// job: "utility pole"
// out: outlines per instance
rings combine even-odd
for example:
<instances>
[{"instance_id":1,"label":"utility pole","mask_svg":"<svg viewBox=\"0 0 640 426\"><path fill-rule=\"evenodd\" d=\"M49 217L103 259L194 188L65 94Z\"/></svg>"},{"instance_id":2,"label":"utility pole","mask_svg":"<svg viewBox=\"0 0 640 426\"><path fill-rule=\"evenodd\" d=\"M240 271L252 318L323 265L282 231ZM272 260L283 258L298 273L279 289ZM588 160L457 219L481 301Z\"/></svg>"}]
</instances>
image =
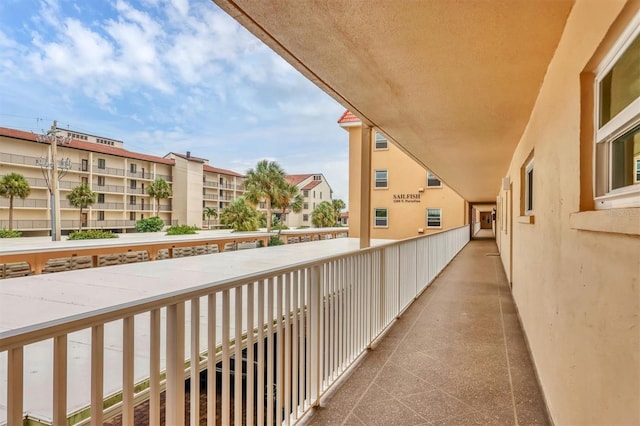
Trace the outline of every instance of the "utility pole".
<instances>
[{"instance_id":1,"label":"utility pole","mask_svg":"<svg viewBox=\"0 0 640 426\"><path fill-rule=\"evenodd\" d=\"M57 136L57 121L54 119L50 132L54 136L51 140L52 163L52 175L51 180L53 203L52 241L60 241L61 237L61 229L60 206L59 194L58 175L57 144L58 143Z\"/></svg>"}]
</instances>

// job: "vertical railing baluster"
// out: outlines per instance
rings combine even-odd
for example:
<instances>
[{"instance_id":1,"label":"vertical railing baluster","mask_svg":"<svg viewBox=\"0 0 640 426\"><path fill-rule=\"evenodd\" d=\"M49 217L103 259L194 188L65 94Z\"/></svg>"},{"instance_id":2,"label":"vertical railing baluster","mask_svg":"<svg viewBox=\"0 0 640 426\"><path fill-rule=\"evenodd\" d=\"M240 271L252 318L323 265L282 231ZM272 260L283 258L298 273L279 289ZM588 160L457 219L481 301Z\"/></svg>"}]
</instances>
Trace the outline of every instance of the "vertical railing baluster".
<instances>
[{"instance_id":1,"label":"vertical railing baluster","mask_svg":"<svg viewBox=\"0 0 640 426\"><path fill-rule=\"evenodd\" d=\"M301 309L299 301L298 281L299 271L294 271L292 275L292 329L291 333L292 339L291 349L292 365L292 387L291 391L292 399L291 405L292 409L292 422L298 419L299 396L299 379L300 375L299 360L300 343L298 326Z\"/></svg>"},{"instance_id":2,"label":"vertical railing baluster","mask_svg":"<svg viewBox=\"0 0 640 426\"><path fill-rule=\"evenodd\" d=\"M166 398L166 425L183 425L185 422L185 413L184 364L185 358L184 354L185 350L185 311L184 302L180 302L167 307L167 349Z\"/></svg>"},{"instance_id":3,"label":"vertical railing baluster","mask_svg":"<svg viewBox=\"0 0 640 426\"><path fill-rule=\"evenodd\" d=\"M104 397L103 393L104 375L104 325L100 324L92 327L91 332L91 405L90 409L91 421L91 426L103 426L103 401Z\"/></svg>"},{"instance_id":4,"label":"vertical railing baluster","mask_svg":"<svg viewBox=\"0 0 640 426\"><path fill-rule=\"evenodd\" d=\"M243 358L242 353L242 337L243 331L242 322L243 306L242 285L235 288L234 296L235 302L235 318L234 327L235 331L234 346L234 358L235 356L234 371L234 424L239 425L243 423L242 418L243 406L242 383ZM246 364L247 371L254 366ZM247 386L247 392L251 391Z\"/></svg>"},{"instance_id":5,"label":"vertical railing baluster","mask_svg":"<svg viewBox=\"0 0 640 426\"><path fill-rule=\"evenodd\" d=\"M190 364L190 422L191 426L198 426L200 422L200 370L199 366L200 362L200 298L193 298L190 303L191 313L191 357Z\"/></svg>"},{"instance_id":6,"label":"vertical railing baluster","mask_svg":"<svg viewBox=\"0 0 640 426\"><path fill-rule=\"evenodd\" d=\"M283 275L279 275L276 279L276 347L276 366L275 370L276 378L276 424L281 425L283 420L282 416L283 390L283 368L284 362L283 357L284 335L282 326L284 313L283 308L283 282L285 278Z\"/></svg>"},{"instance_id":7,"label":"vertical railing baluster","mask_svg":"<svg viewBox=\"0 0 640 426\"><path fill-rule=\"evenodd\" d=\"M149 421L149 425L160 424L160 364L161 339L160 335L161 331L161 320L160 309L155 309L150 312L150 378Z\"/></svg>"},{"instance_id":8,"label":"vertical railing baluster","mask_svg":"<svg viewBox=\"0 0 640 426\"><path fill-rule=\"evenodd\" d=\"M284 338L284 390L284 424L290 425L291 401L291 352L291 315L292 311L291 306L291 272L282 277L285 279L284 284Z\"/></svg>"},{"instance_id":9,"label":"vertical railing baluster","mask_svg":"<svg viewBox=\"0 0 640 426\"><path fill-rule=\"evenodd\" d=\"M266 384L267 386L267 411L266 415L267 419L267 424L272 425L274 422L274 387L275 383L274 368L274 331L273 327L274 323L274 278L269 278L267 281L267 313L266 317L267 321L267 378Z\"/></svg>"},{"instance_id":10,"label":"vertical railing baluster","mask_svg":"<svg viewBox=\"0 0 640 426\"><path fill-rule=\"evenodd\" d=\"M257 412L257 424L262 426L265 422L265 349L264 331L265 323L265 317L264 280L260 280L258 283L258 302L257 306L258 310L257 316L257 359L258 363L257 368L257 398L256 402Z\"/></svg>"},{"instance_id":11,"label":"vertical railing baluster","mask_svg":"<svg viewBox=\"0 0 640 426\"><path fill-rule=\"evenodd\" d=\"M123 426L134 425L134 359L135 355L134 346L134 316L128 316L123 319L123 371L122 379L123 383L122 398L122 422Z\"/></svg>"},{"instance_id":12,"label":"vertical railing baluster","mask_svg":"<svg viewBox=\"0 0 640 426\"><path fill-rule=\"evenodd\" d=\"M322 367L322 341L321 337L322 329L322 268L317 265L310 268L309 304L310 312L309 323L310 321L309 351L311 355L310 367L311 373L311 391L310 400L313 406L319 405L319 398L321 389Z\"/></svg>"},{"instance_id":13,"label":"vertical railing baluster","mask_svg":"<svg viewBox=\"0 0 640 426\"><path fill-rule=\"evenodd\" d=\"M23 380L24 374L23 370L24 362L23 346L15 348L8 349L8 362L7 366L8 370L7 379L7 425L23 425L23 410L24 384Z\"/></svg>"},{"instance_id":14,"label":"vertical railing baluster","mask_svg":"<svg viewBox=\"0 0 640 426\"><path fill-rule=\"evenodd\" d=\"M208 316L207 341L207 426L215 426L217 422L217 373L216 369L217 359L217 343L216 339L217 329L217 308L216 304L217 294L213 293L208 295L207 312ZM152 425L155 423L149 423Z\"/></svg>"},{"instance_id":15,"label":"vertical railing baluster","mask_svg":"<svg viewBox=\"0 0 640 426\"><path fill-rule=\"evenodd\" d=\"M230 396L231 392L230 379L230 325L230 290L223 290L222 295L222 374L222 380L221 421L224 426L230 424ZM238 367L234 362L234 372Z\"/></svg>"},{"instance_id":16,"label":"vertical railing baluster","mask_svg":"<svg viewBox=\"0 0 640 426\"><path fill-rule=\"evenodd\" d=\"M254 408L255 382L254 361L255 357L254 352L254 332L255 328L254 321L254 311L255 307L254 298L254 283L250 283L247 287L247 342L247 382L246 387L247 391L246 400L246 424L251 425L254 423Z\"/></svg>"}]
</instances>

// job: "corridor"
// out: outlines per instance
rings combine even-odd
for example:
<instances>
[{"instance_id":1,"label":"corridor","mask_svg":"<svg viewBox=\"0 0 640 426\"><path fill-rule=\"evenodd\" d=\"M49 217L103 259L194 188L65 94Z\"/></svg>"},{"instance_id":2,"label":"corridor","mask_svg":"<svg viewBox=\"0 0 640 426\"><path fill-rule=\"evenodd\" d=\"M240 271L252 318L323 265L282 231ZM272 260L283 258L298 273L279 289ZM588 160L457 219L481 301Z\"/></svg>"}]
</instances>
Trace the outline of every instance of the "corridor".
<instances>
[{"instance_id":1,"label":"corridor","mask_svg":"<svg viewBox=\"0 0 640 426\"><path fill-rule=\"evenodd\" d=\"M319 425L335 424L356 425L547 425L548 421L544 404L500 259L494 240L477 240L469 243L433 283L412 305L334 393L327 396L310 418L308 424Z\"/></svg>"}]
</instances>

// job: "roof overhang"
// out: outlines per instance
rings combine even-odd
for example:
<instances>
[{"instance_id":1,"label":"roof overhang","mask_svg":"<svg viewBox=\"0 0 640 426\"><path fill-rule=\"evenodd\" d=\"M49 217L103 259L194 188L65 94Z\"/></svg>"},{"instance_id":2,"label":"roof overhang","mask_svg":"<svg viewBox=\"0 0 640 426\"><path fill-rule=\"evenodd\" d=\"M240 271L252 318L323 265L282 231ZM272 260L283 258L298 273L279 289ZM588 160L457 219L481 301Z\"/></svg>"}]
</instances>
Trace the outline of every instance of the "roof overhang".
<instances>
[{"instance_id":1,"label":"roof overhang","mask_svg":"<svg viewBox=\"0 0 640 426\"><path fill-rule=\"evenodd\" d=\"M523 0L447 1L443 0L401 1L373 0L366 2L266 0L213 0L222 8L321 88L368 124L378 127L397 145L420 163L431 170L469 201L493 200L500 189L500 178L505 174L514 150L527 124L548 66L554 53L574 0L533 1Z\"/></svg>"}]
</instances>

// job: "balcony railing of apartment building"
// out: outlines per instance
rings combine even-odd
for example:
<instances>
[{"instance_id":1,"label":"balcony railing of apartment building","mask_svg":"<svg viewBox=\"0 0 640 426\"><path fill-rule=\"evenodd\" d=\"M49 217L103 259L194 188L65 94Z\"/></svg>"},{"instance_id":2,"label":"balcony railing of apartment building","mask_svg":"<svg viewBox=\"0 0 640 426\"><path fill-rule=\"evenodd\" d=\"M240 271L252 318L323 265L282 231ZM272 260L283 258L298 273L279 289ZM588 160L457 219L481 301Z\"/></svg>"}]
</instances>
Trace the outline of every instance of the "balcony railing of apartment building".
<instances>
[{"instance_id":1,"label":"balcony railing of apartment building","mask_svg":"<svg viewBox=\"0 0 640 426\"><path fill-rule=\"evenodd\" d=\"M208 187L218 187L218 183L214 181L204 180L203 182L203 186Z\"/></svg>"},{"instance_id":2,"label":"balcony railing of apartment building","mask_svg":"<svg viewBox=\"0 0 640 426\"><path fill-rule=\"evenodd\" d=\"M96 203L91 206L93 210L123 210L124 208L124 203L104 202L106 203Z\"/></svg>"},{"instance_id":3,"label":"balcony railing of apartment building","mask_svg":"<svg viewBox=\"0 0 640 426\"><path fill-rule=\"evenodd\" d=\"M67 189L71 190L80 185L82 183L75 181L76 182L72 181L61 180L59 183L59 188L62 189Z\"/></svg>"},{"instance_id":4,"label":"balcony railing of apartment building","mask_svg":"<svg viewBox=\"0 0 640 426\"><path fill-rule=\"evenodd\" d=\"M170 204L160 204L159 209L164 212L171 211L172 209L172 205Z\"/></svg>"},{"instance_id":5,"label":"balcony railing of apartment building","mask_svg":"<svg viewBox=\"0 0 640 426\"><path fill-rule=\"evenodd\" d=\"M231 201L235 199L235 197L231 195L223 195L219 196L219 199L225 201Z\"/></svg>"},{"instance_id":6,"label":"balcony railing of apartment building","mask_svg":"<svg viewBox=\"0 0 640 426\"><path fill-rule=\"evenodd\" d=\"M127 171L127 176L129 177L133 177L137 178L150 180L154 178L153 177L152 173L142 172L137 172Z\"/></svg>"},{"instance_id":7,"label":"balcony railing of apartment building","mask_svg":"<svg viewBox=\"0 0 640 426\"><path fill-rule=\"evenodd\" d=\"M245 190L243 185L236 185L235 188L236 190L243 191Z\"/></svg>"},{"instance_id":8,"label":"balcony railing of apartment building","mask_svg":"<svg viewBox=\"0 0 640 426\"><path fill-rule=\"evenodd\" d=\"M35 188L47 188L47 183L45 179L36 178L24 177L28 184L29 182L30 187Z\"/></svg>"},{"instance_id":9,"label":"balcony railing of apartment building","mask_svg":"<svg viewBox=\"0 0 640 426\"><path fill-rule=\"evenodd\" d=\"M48 199L43 199L25 198L27 199L14 198L13 203L13 208L46 208L48 205ZM10 202L8 198L0 198L0 207L9 207Z\"/></svg>"},{"instance_id":10,"label":"balcony railing of apartment building","mask_svg":"<svg viewBox=\"0 0 640 426\"><path fill-rule=\"evenodd\" d=\"M168 182L171 182L172 180L172 176L168 175L158 174L157 173L155 179L163 179Z\"/></svg>"},{"instance_id":11,"label":"balcony railing of apartment building","mask_svg":"<svg viewBox=\"0 0 640 426\"><path fill-rule=\"evenodd\" d=\"M432 281L469 240L469 228L465 226L435 234L314 259L207 283L129 302L0 333L0 353L6 361L8 390L7 424L22 424L25 410L25 396L35 390L24 387L29 347L53 340L53 350L40 361L53 366L52 415L54 424L67 424L68 363L74 363L68 356L69 335L80 331L90 338L90 392L85 392L92 424L102 424L104 415L105 343L113 344L116 337L122 350L122 378L122 424L133 424L135 403L143 392L149 400L149 423L159 425L161 385L165 387L166 424L182 424L184 420L185 378L190 377L191 424L198 424L200 416L200 371L207 369L206 398L208 416L215 416L218 392L220 388L222 424L284 424L295 423L301 419ZM137 354L149 351L147 379L136 387L134 370ZM136 329L149 329L149 349L134 346ZM233 360L247 359L246 374L231 374ZM161 374L162 341L166 343L166 370ZM185 345L189 354L200 354L199 362L185 362ZM122 333L107 335L114 326L121 327ZM217 384L217 368L221 371L221 384Z\"/></svg>"},{"instance_id":12,"label":"balcony railing of apartment building","mask_svg":"<svg viewBox=\"0 0 640 426\"><path fill-rule=\"evenodd\" d=\"M13 220L13 228L16 230L38 230L42 229L49 230L51 229L51 224L50 220ZM7 229L9 226L9 220L0 220L0 229Z\"/></svg>"},{"instance_id":13,"label":"balcony railing of apartment building","mask_svg":"<svg viewBox=\"0 0 640 426\"><path fill-rule=\"evenodd\" d=\"M132 211L149 211L153 210L153 209L152 205L147 203L143 204L130 204L130 203L125 206L127 206L127 210Z\"/></svg>"},{"instance_id":14,"label":"balcony railing of apartment building","mask_svg":"<svg viewBox=\"0 0 640 426\"><path fill-rule=\"evenodd\" d=\"M129 187L127 187L127 193L132 194L136 194L147 195L146 191L144 188L140 187L133 188Z\"/></svg>"},{"instance_id":15,"label":"balcony railing of apartment building","mask_svg":"<svg viewBox=\"0 0 640 426\"><path fill-rule=\"evenodd\" d=\"M97 166L93 166L92 169L93 173L119 176L123 176L125 175L125 171L124 169L108 167L101 168Z\"/></svg>"},{"instance_id":16,"label":"balcony railing of apartment building","mask_svg":"<svg viewBox=\"0 0 640 426\"><path fill-rule=\"evenodd\" d=\"M0 153L0 162L7 163L39 167L37 163L38 157L27 156L14 154L4 153Z\"/></svg>"},{"instance_id":17,"label":"balcony railing of apartment building","mask_svg":"<svg viewBox=\"0 0 640 426\"><path fill-rule=\"evenodd\" d=\"M116 193L124 193L124 186L118 185L100 185L96 183L94 183L93 190L97 192Z\"/></svg>"},{"instance_id":18,"label":"balcony railing of apartment building","mask_svg":"<svg viewBox=\"0 0 640 426\"><path fill-rule=\"evenodd\" d=\"M85 221L75 220L61 220L61 227L64 229L78 229L81 224L83 228L121 228L134 227L136 221L130 220L89 220Z\"/></svg>"},{"instance_id":19,"label":"balcony railing of apartment building","mask_svg":"<svg viewBox=\"0 0 640 426\"><path fill-rule=\"evenodd\" d=\"M216 194L204 194L203 197L205 199L213 200L217 200L218 199L218 195Z\"/></svg>"}]
</instances>

